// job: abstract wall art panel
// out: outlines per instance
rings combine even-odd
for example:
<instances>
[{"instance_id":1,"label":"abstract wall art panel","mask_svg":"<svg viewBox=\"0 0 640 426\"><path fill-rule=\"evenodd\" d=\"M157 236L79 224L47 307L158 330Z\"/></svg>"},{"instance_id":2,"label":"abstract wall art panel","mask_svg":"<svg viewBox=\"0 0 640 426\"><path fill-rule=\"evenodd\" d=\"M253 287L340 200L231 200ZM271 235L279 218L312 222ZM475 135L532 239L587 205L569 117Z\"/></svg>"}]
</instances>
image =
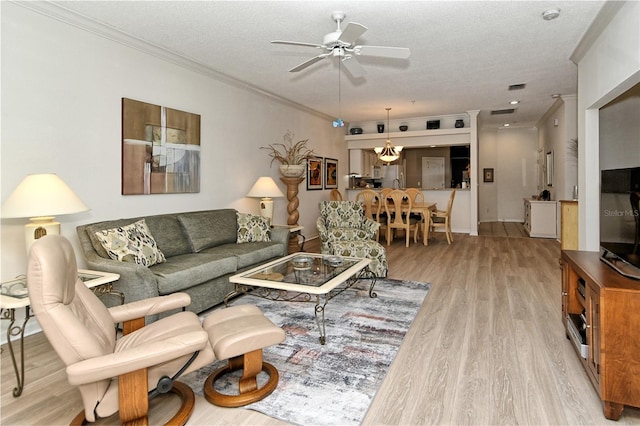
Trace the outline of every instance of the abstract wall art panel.
<instances>
[{"instance_id":1,"label":"abstract wall art panel","mask_svg":"<svg viewBox=\"0 0 640 426\"><path fill-rule=\"evenodd\" d=\"M185 193L196 193L200 191L200 115L185 112L129 99L123 97L122 102L122 195Z\"/></svg>"}]
</instances>

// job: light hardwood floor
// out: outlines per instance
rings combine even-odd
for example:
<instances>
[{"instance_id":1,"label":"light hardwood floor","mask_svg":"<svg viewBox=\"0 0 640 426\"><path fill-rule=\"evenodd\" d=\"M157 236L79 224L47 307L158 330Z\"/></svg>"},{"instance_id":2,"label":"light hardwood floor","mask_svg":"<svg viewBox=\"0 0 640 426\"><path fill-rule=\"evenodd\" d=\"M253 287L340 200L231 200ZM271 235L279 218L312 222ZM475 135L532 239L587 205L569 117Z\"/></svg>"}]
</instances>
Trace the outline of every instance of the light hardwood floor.
<instances>
[{"instance_id":1,"label":"light hardwood floor","mask_svg":"<svg viewBox=\"0 0 640 426\"><path fill-rule=\"evenodd\" d=\"M621 425L640 424L640 410L626 407L619 422L609 422L603 417L600 402L564 332L561 321L560 291L559 246L555 240L499 237L472 237L455 233L453 245L447 245L444 234L438 234L425 246L413 244L405 249L403 239L396 239L388 249L391 278L430 282L432 287L364 420L365 425L463 424L467 425L512 424L537 425L617 424ZM15 382L7 350L2 353L1 424L67 424L81 408L79 395L66 381L62 365L43 336L39 334L26 338L27 368L26 386L22 397L14 398L10 394ZM188 423L194 425L227 424L261 425L284 424L250 410L217 408L198 397L195 412ZM157 424L176 403L172 397L153 403L151 422ZM309 251L318 251L318 241L308 241L304 248ZM118 420L113 418L99 424L116 424Z\"/></svg>"},{"instance_id":2,"label":"light hardwood floor","mask_svg":"<svg viewBox=\"0 0 640 426\"><path fill-rule=\"evenodd\" d=\"M522 222L497 222L483 222L479 224L478 233L481 236L488 236L511 237L528 238L528 235L525 230Z\"/></svg>"}]
</instances>

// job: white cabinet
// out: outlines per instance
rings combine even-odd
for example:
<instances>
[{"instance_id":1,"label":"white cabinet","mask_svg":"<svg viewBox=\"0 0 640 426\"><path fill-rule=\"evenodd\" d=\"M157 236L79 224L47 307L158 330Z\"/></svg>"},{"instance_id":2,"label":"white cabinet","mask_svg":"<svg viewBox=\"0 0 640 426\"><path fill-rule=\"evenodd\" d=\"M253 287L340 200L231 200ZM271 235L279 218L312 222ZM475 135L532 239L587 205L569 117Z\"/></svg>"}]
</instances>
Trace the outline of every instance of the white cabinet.
<instances>
[{"instance_id":1,"label":"white cabinet","mask_svg":"<svg viewBox=\"0 0 640 426\"><path fill-rule=\"evenodd\" d=\"M349 165L350 163L349 171L350 173L359 175L363 177L373 177L374 167L377 162L377 156L373 151L360 149L349 150Z\"/></svg>"},{"instance_id":2,"label":"white cabinet","mask_svg":"<svg viewBox=\"0 0 640 426\"><path fill-rule=\"evenodd\" d=\"M349 170L350 174L362 175L362 149L353 149L349 151Z\"/></svg>"},{"instance_id":3,"label":"white cabinet","mask_svg":"<svg viewBox=\"0 0 640 426\"><path fill-rule=\"evenodd\" d=\"M555 201L543 201L524 199L524 227L526 231L531 237L548 238L557 238L556 222L557 208Z\"/></svg>"}]
</instances>

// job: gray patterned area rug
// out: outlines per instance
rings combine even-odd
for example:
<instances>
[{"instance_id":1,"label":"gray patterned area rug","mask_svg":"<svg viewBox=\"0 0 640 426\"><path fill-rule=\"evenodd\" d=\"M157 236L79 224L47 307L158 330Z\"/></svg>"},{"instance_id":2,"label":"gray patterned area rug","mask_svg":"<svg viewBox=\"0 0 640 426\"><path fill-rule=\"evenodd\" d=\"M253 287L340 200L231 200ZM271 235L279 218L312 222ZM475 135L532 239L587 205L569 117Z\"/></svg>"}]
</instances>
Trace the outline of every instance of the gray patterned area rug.
<instances>
[{"instance_id":1,"label":"gray patterned area rug","mask_svg":"<svg viewBox=\"0 0 640 426\"><path fill-rule=\"evenodd\" d=\"M277 388L271 395L262 400L244 407L293 424L306 425L356 425L361 423L403 340L430 288L430 284L379 278L375 288L378 298L369 298L368 293L369 280L365 280L329 301L325 309L327 338L326 345L319 344L319 331L314 319L314 303L271 301L248 295L235 299L232 304L253 304L259 307L269 319L286 331L284 343L264 349L264 360L274 365L279 370L280 378ZM214 364L184 376L180 380L188 384L197 394L202 395L202 386L208 374L227 363L217 360ZM233 394L233 386L228 382L215 387L222 393ZM266 379L266 373L258 375L260 386Z\"/></svg>"}]
</instances>

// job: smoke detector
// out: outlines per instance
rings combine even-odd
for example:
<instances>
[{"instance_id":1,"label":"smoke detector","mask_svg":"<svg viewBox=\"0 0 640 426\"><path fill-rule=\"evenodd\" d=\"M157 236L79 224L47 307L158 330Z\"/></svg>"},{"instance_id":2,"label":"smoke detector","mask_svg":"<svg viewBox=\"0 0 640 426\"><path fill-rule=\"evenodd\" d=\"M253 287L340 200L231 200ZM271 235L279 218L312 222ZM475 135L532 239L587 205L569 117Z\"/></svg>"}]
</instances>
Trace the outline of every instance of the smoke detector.
<instances>
[{"instance_id":1,"label":"smoke detector","mask_svg":"<svg viewBox=\"0 0 640 426\"><path fill-rule=\"evenodd\" d=\"M551 20L558 18L560 14L560 9L551 9L544 11L542 14L543 19L548 21Z\"/></svg>"}]
</instances>

